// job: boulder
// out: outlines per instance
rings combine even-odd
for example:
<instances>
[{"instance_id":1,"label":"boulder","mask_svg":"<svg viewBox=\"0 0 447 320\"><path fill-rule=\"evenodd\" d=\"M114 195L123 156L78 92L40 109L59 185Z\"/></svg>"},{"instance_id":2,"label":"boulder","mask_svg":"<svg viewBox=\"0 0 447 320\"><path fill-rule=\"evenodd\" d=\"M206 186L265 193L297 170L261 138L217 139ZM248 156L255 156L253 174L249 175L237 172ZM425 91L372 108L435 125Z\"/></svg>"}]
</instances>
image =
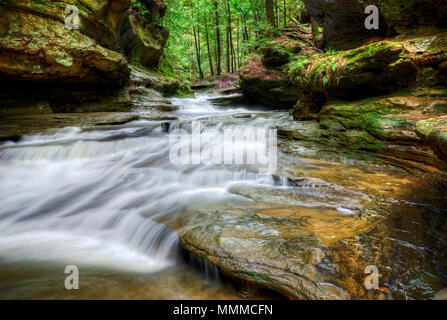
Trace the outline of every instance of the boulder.
<instances>
[{"instance_id":1,"label":"boulder","mask_svg":"<svg viewBox=\"0 0 447 320\"><path fill-rule=\"evenodd\" d=\"M298 119L308 119L310 113L318 113L321 107L329 100L335 98L346 98L350 99L361 98L391 92L403 87L407 87L416 81L417 68L410 58L406 55L402 44L388 41L383 41L351 50L330 55L324 54L316 55L310 58L305 56L297 56L290 66L290 77L300 89L300 98L295 108L301 111L296 113Z\"/></svg>"},{"instance_id":2,"label":"boulder","mask_svg":"<svg viewBox=\"0 0 447 320\"><path fill-rule=\"evenodd\" d=\"M264 66L260 57L253 57L246 61L240 69L240 73L239 84L241 88L247 95L255 100L267 105L290 108L296 103L299 92L298 88L290 81L286 69L270 69Z\"/></svg>"},{"instance_id":3,"label":"boulder","mask_svg":"<svg viewBox=\"0 0 447 320\"><path fill-rule=\"evenodd\" d=\"M364 7L371 4L375 4L379 9L385 23L388 30L389 34L402 33L407 33L409 29L425 27L431 26L444 28L447 27L447 2L440 0L376 0L372 1L363 0L359 1Z\"/></svg>"}]
</instances>

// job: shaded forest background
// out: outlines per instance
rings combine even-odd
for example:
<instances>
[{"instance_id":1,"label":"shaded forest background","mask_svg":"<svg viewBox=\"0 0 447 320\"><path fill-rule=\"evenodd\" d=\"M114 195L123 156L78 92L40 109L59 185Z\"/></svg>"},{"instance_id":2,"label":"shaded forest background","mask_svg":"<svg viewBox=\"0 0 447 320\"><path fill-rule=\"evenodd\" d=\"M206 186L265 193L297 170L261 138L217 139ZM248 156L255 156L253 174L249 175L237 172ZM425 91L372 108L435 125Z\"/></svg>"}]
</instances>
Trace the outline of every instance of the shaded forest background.
<instances>
[{"instance_id":1,"label":"shaded forest background","mask_svg":"<svg viewBox=\"0 0 447 320\"><path fill-rule=\"evenodd\" d=\"M244 58L251 54L263 41L276 33L286 26L296 24L304 11L304 5L301 0L165 0L168 9L162 23L170 32L169 40L159 68L165 74L188 81L192 81L231 72L237 72Z\"/></svg>"}]
</instances>

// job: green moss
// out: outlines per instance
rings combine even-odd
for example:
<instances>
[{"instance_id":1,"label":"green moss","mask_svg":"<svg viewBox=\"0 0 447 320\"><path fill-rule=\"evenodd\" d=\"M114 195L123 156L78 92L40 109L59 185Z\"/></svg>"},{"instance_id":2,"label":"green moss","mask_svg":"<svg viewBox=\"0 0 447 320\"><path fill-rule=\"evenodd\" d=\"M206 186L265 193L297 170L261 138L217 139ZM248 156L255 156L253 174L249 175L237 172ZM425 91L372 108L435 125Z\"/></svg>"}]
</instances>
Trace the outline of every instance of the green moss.
<instances>
[{"instance_id":1,"label":"green moss","mask_svg":"<svg viewBox=\"0 0 447 320\"><path fill-rule=\"evenodd\" d=\"M252 280L259 284L267 281L266 280L262 275L255 272L252 272L251 275Z\"/></svg>"}]
</instances>

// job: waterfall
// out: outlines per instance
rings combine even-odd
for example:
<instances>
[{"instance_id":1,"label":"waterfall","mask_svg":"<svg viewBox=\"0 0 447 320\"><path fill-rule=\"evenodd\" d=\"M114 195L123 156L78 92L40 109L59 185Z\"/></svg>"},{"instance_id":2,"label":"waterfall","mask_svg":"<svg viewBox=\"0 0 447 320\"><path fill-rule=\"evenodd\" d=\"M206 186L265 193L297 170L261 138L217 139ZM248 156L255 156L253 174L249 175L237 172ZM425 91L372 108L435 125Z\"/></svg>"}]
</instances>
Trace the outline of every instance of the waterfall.
<instances>
[{"instance_id":1,"label":"waterfall","mask_svg":"<svg viewBox=\"0 0 447 320\"><path fill-rule=\"evenodd\" d=\"M109 127L52 129L38 135L26 136L16 143L12 142L5 143L0 150L1 169L0 174L0 258L5 262L72 264L147 273L158 271L176 263L177 235L165 222L181 215L187 206L229 201L251 201L228 190L235 184L264 185L287 184L286 180L274 179L272 174L260 174L253 165L231 166L219 164L177 166L169 162L169 153L173 143L168 139L172 129L191 126L189 120L203 119L207 126L203 129L205 133L211 127L221 132L229 128L267 128L284 117L285 113L277 113L274 117L241 108L220 108L210 105L207 95L199 95L195 98L173 99L173 103L180 106L179 114L183 120L171 123L169 131L164 130L161 121L137 121L124 125ZM254 115L251 119L236 119L230 115L248 111ZM211 145L216 142L205 135L204 141ZM219 117L226 117L223 122Z\"/></svg>"}]
</instances>

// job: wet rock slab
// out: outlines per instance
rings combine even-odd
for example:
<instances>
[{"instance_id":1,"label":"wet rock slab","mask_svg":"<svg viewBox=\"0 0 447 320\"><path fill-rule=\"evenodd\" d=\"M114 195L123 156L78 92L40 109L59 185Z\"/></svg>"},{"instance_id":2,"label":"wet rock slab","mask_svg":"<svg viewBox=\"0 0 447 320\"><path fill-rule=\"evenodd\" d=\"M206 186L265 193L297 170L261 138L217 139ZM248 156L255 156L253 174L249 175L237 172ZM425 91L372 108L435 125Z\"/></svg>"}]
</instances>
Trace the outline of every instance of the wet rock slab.
<instances>
[{"instance_id":1,"label":"wet rock slab","mask_svg":"<svg viewBox=\"0 0 447 320\"><path fill-rule=\"evenodd\" d=\"M218 205L189 207L185 214L169 223L179 234L180 243L185 249L215 265L221 272L250 286L271 289L291 299L387 299L432 298L443 286L439 272L445 272L446 268L442 250L436 253L425 251L424 246L431 247L425 236L427 232L439 241L447 237L438 230L445 220L437 220L436 208L422 207L416 203L434 203L434 199L440 197L440 191L426 185L420 186L421 182L395 169L363 168L313 160L301 160L295 166L291 165L279 174L288 177L290 187L262 187L238 185L229 188L232 193L243 196L248 201L226 203ZM380 287L371 291L364 287L365 269L368 265L376 265L380 271ZM433 197L429 201L423 197Z\"/></svg>"},{"instance_id":2,"label":"wet rock slab","mask_svg":"<svg viewBox=\"0 0 447 320\"><path fill-rule=\"evenodd\" d=\"M312 223L319 215L324 216L316 211L304 208L299 209L271 208L261 209L243 205L231 206L199 211L192 215L182 217L179 223L184 226L178 230L181 243L186 249L216 265L224 273L247 282L255 286L265 287L277 291L290 298L307 299L349 299L349 294L342 288L331 282L331 274L338 273L329 260L324 258L327 249L324 243L312 230ZM362 222L359 217L341 217L332 211L321 224L326 224L326 228L337 227L332 230L337 230L343 226L348 229L352 228L352 233Z\"/></svg>"},{"instance_id":3,"label":"wet rock slab","mask_svg":"<svg viewBox=\"0 0 447 320\"><path fill-rule=\"evenodd\" d=\"M85 126L96 126L121 125L141 118L138 114L122 112L100 112L98 113L72 113L50 114L40 114L20 115L3 118L0 124L0 140L19 139L21 135L39 133L43 130L54 128L60 128L74 126L84 127Z\"/></svg>"}]
</instances>

